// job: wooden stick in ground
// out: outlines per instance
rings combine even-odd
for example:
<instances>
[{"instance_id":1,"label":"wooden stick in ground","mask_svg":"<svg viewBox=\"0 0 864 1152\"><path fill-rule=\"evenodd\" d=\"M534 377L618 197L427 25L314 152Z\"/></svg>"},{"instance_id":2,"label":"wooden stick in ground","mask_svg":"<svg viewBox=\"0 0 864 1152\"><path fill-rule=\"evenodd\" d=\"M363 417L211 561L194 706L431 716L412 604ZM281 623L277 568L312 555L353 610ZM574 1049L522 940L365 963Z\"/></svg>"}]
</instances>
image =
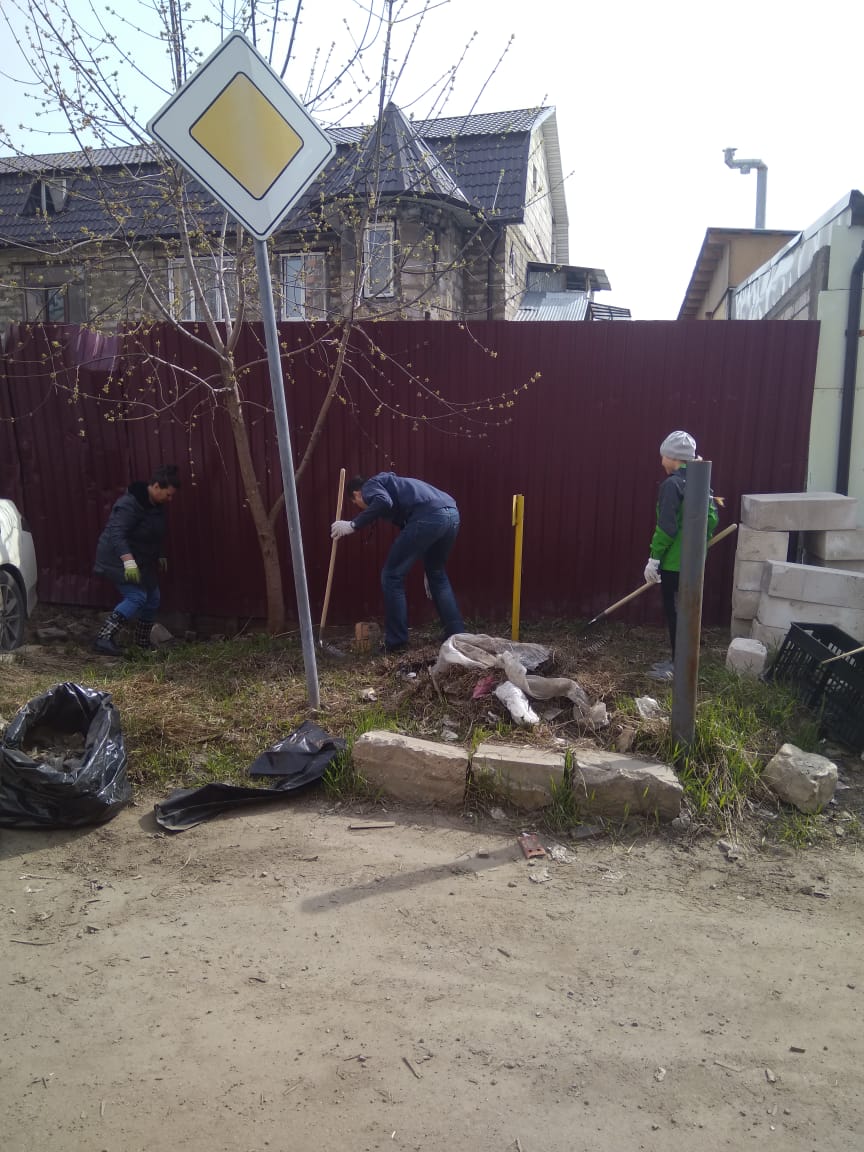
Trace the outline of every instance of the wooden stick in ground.
<instances>
[{"instance_id":1,"label":"wooden stick in ground","mask_svg":"<svg viewBox=\"0 0 864 1152\"><path fill-rule=\"evenodd\" d=\"M326 621L333 578L338 538L334 538L331 547L331 553L324 600L319 630L319 647L322 642L322 636ZM341 518L346 478L346 471L343 467L340 472L335 520Z\"/></svg>"}]
</instances>

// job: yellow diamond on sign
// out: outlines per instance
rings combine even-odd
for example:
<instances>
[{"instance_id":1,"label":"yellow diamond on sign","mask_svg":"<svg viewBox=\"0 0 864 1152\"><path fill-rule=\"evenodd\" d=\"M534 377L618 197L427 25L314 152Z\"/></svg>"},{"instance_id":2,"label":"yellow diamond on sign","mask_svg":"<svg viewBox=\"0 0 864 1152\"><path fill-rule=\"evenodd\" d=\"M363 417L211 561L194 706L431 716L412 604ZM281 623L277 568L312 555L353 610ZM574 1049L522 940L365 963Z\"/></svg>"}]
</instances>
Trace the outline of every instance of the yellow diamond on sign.
<instances>
[{"instance_id":1,"label":"yellow diamond on sign","mask_svg":"<svg viewBox=\"0 0 864 1152\"><path fill-rule=\"evenodd\" d=\"M252 44L240 33L231 33L146 125L157 143L258 240L268 239L334 155L336 147Z\"/></svg>"},{"instance_id":2,"label":"yellow diamond on sign","mask_svg":"<svg viewBox=\"0 0 864 1152\"><path fill-rule=\"evenodd\" d=\"M256 199L262 198L303 146L303 140L275 107L242 72L234 77L190 129L190 133L206 152Z\"/></svg>"}]
</instances>

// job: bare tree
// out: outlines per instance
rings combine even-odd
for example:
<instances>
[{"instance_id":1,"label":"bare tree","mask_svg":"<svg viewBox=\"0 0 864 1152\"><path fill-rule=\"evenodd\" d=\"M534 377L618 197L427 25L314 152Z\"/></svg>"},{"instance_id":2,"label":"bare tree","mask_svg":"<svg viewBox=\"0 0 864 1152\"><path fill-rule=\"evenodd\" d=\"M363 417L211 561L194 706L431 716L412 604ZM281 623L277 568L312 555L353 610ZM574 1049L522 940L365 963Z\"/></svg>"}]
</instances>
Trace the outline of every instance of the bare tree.
<instances>
[{"instance_id":1,"label":"bare tree","mask_svg":"<svg viewBox=\"0 0 864 1152\"><path fill-rule=\"evenodd\" d=\"M193 73L207 53L233 29L244 32L282 77L292 68L304 36L303 0L240 3L126 0L123 6L103 8L92 0L7 0L3 15L31 72L34 131L61 132L80 154L74 194L93 205L93 225L83 234L63 234L61 200L69 193L64 177L39 172L29 248L35 267L49 261L67 272L66 301L83 279L100 283L86 320L98 330L122 325L133 337L157 321L174 326L213 370L179 370L148 349L154 379L162 382L153 395L123 404L124 417L157 415L191 388L228 413L245 498L255 527L265 574L269 631L281 632L286 617L275 530L283 498L268 507L253 459L238 343L245 321L255 318L255 261L249 236L152 142L144 127L150 115ZM332 126L371 112L372 127L358 137L345 186L309 194L303 210L300 248L354 245L349 283L341 284L340 304L321 313L328 323L312 337L322 349L325 383L317 419L299 454L298 481L306 471L332 406L343 387L351 339L373 348L373 336L356 322L367 317L422 316L435 285L465 269L490 242L489 219L475 213L459 247L443 256L437 249L434 230L424 227L421 213L412 239L399 249L399 295L369 295L365 279L376 274L376 255L367 238L386 234L382 191L392 159L382 145L392 102L404 87L435 0L370 0L366 7L345 3L341 40L307 54L307 75L301 95L309 111ZM431 116L444 113L473 38L458 57L427 89L424 102ZM428 390L445 414L458 411L462 417L513 404L512 396L467 404L449 401L401 365L407 379ZM0 129L0 144L17 153L25 173L29 154L12 131ZM417 187L405 187L406 197L436 178L434 161L416 174ZM309 351L302 346L283 349L286 359Z\"/></svg>"}]
</instances>

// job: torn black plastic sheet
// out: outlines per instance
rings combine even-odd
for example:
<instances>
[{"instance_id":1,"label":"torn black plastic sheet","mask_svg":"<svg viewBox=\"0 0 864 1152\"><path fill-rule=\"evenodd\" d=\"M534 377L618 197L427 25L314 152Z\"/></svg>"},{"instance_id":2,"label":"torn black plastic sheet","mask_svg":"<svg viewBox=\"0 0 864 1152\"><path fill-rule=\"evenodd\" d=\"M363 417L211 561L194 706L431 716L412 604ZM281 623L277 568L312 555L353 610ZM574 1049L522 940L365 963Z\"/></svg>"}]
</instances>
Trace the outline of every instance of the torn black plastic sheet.
<instances>
[{"instance_id":1,"label":"torn black plastic sheet","mask_svg":"<svg viewBox=\"0 0 864 1152\"><path fill-rule=\"evenodd\" d=\"M346 748L346 741L329 735L311 721L306 721L286 738L270 747L256 759L246 772L252 778L278 777L279 783L273 787L251 787L215 782L197 788L176 790L164 801L154 806L155 819L160 826L170 831L187 830L223 812L240 807L285 800L286 796L319 781L333 758Z\"/></svg>"}]
</instances>

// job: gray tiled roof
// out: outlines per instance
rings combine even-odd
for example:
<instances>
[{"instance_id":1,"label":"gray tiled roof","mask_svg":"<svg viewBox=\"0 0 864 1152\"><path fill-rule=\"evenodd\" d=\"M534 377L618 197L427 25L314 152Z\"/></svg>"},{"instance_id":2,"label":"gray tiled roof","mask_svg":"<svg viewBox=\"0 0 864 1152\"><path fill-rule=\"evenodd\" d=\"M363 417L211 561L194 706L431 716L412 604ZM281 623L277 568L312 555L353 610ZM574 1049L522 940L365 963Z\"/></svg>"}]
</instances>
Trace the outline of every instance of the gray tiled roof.
<instances>
[{"instance_id":1,"label":"gray tiled roof","mask_svg":"<svg viewBox=\"0 0 864 1152\"><path fill-rule=\"evenodd\" d=\"M517 321L585 321L589 314L589 300L587 294L580 292L526 292L513 319Z\"/></svg>"},{"instance_id":2,"label":"gray tiled roof","mask_svg":"<svg viewBox=\"0 0 864 1152\"><path fill-rule=\"evenodd\" d=\"M45 154L31 157L0 156L0 247L73 242L88 235L105 236L121 231L141 235L170 235L173 226L168 185L155 160L153 146ZM532 109L444 118L412 123L395 107L390 107L385 125L380 171L382 195L421 194L482 211L502 222L521 221L524 206L531 130L549 116L551 109ZM367 180L374 132L368 127L355 129L337 128L329 130L337 144L337 155L285 222L283 232L305 224L309 206L321 197L345 192L353 179ZM45 220L23 211L37 177L67 174L67 208ZM107 212L95 190L96 171L115 199L115 211ZM207 206L215 227L225 213L191 182L192 194Z\"/></svg>"}]
</instances>

